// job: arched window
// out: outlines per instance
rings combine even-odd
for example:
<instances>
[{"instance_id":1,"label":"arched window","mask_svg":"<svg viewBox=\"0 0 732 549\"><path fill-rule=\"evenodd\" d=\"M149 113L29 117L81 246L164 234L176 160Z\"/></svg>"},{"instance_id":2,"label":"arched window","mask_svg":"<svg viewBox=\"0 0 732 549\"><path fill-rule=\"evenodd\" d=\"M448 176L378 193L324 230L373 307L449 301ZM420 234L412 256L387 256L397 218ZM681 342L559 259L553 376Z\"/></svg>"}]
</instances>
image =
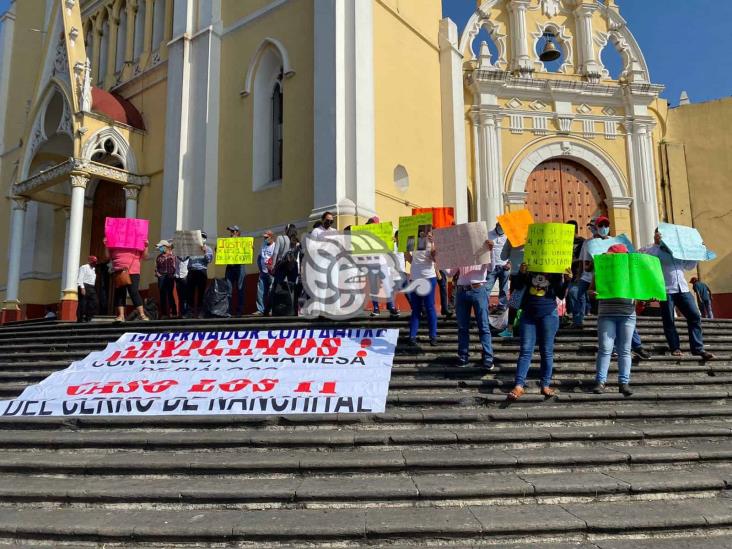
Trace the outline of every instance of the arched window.
<instances>
[{"instance_id":1,"label":"arched window","mask_svg":"<svg viewBox=\"0 0 732 549\"><path fill-rule=\"evenodd\" d=\"M152 47L152 51L157 51L160 47L164 37L165 27L165 0L155 0L153 11L153 24Z\"/></svg>"},{"instance_id":2,"label":"arched window","mask_svg":"<svg viewBox=\"0 0 732 549\"><path fill-rule=\"evenodd\" d=\"M280 69L280 73L274 86L271 103L272 115L272 181L277 181L282 179L283 167L283 97L282 81L283 77L282 69Z\"/></svg>"},{"instance_id":3,"label":"arched window","mask_svg":"<svg viewBox=\"0 0 732 549\"><path fill-rule=\"evenodd\" d=\"M104 20L101 26L100 47L99 58L98 83L103 84L107 71L109 47L109 21L107 17L104 17Z\"/></svg>"},{"instance_id":4,"label":"arched window","mask_svg":"<svg viewBox=\"0 0 732 549\"><path fill-rule=\"evenodd\" d=\"M554 51L557 58L553 60L544 61L544 66L548 72L559 72L565 61L566 55L563 46L558 39L555 33L547 29L537 43L536 52L540 57L544 52Z\"/></svg>"},{"instance_id":5,"label":"arched window","mask_svg":"<svg viewBox=\"0 0 732 549\"><path fill-rule=\"evenodd\" d=\"M137 62L144 48L144 35L146 12L146 1L139 1L135 18L133 58Z\"/></svg>"},{"instance_id":6,"label":"arched window","mask_svg":"<svg viewBox=\"0 0 732 549\"><path fill-rule=\"evenodd\" d=\"M128 20L127 15L127 7L125 3L123 3L120 8L116 47L115 66L115 73L121 71L124 67L126 59L127 29Z\"/></svg>"},{"instance_id":7,"label":"arched window","mask_svg":"<svg viewBox=\"0 0 732 549\"><path fill-rule=\"evenodd\" d=\"M252 98L253 134L253 190L259 190L281 182L283 174L283 153L284 149L283 136L284 106L283 61L279 51L275 46L269 44L258 51L253 61L255 69Z\"/></svg>"}]
</instances>

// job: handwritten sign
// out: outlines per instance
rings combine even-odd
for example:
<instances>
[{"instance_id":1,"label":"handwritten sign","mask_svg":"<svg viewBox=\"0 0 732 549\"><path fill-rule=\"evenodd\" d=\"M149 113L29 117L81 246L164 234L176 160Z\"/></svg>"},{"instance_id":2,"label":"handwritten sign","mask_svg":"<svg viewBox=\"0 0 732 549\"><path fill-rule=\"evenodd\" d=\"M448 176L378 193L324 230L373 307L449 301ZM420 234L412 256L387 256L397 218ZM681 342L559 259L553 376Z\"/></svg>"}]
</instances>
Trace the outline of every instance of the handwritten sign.
<instances>
[{"instance_id":1,"label":"handwritten sign","mask_svg":"<svg viewBox=\"0 0 732 549\"><path fill-rule=\"evenodd\" d=\"M487 225L483 222L474 222L436 230L433 231L434 241L437 252L437 264L444 269L487 264L491 263L491 253L485 245L488 236Z\"/></svg>"},{"instance_id":2,"label":"handwritten sign","mask_svg":"<svg viewBox=\"0 0 732 549\"><path fill-rule=\"evenodd\" d=\"M662 236L662 242L674 258L680 260L703 261L716 259L716 254L707 248L704 244L701 234L694 228L664 223L661 223L658 228Z\"/></svg>"},{"instance_id":3,"label":"handwritten sign","mask_svg":"<svg viewBox=\"0 0 732 549\"><path fill-rule=\"evenodd\" d=\"M194 257L201 256L203 253L201 249L203 245L203 241L200 230L190 231L186 230L176 231L173 241L174 248L174 252L177 256L182 258L187 257Z\"/></svg>"},{"instance_id":4,"label":"handwritten sign","mask_svg":"<svg viewBox=\"0 0 732 549\"><path fill-rule=\"evenodd\" d=\"M525 249L525 261L530 272L551 273L563 273L571 267L573 254L574 226L560 223L547 223L543 224L534 224L530 226Z\"/></svg>"},{"instance_id":5,"label":"handwritten sign","mask_svg":"<svg viewBox=\"0 0 732 549\"><path fill-rule=\"evenodd\" d=\"M528 234L529 226L535 222L530 210L524 209L514 212L507 213L497 217L498 221L503 229L509 241L513 247L523 246L526 242Z\"/></svg>"},{"instance_id":6,"label":"handwritten sign","mask_svg":"<svg viewBox=\"0 0 732 549\"><path fill-rule=\"evenodd\" d=\"M618 244L626 246L629 252L631 253L636 251L628 237L624 234L615 237L606 239L599 238L595 238L588 241L587 248L591 256L594 256L606 253L609 249L611 247Z\"/></svg>"},{"instance_id":7,"label":"handwritten sign","mask_svg":"<svg viewBox=\"0 0 732 549\"><path fill-rule=\"evenodd\" d=\"M351 228L351 250L354 255L369 255L384 253L391 253L393 250L393 224L390 222L383 223L353 226ZM369 233L378 239L381 250L374 250L362 239L355 237L359 233Z\"/></svg>"},{"instance_id":8,"label":"handwritten sign","mask_svg":"<svg viewBox=\"0 0 732 549\"><path fill-rule=\"evenodd\" d=\"M663 300L667 298L663 274L659 258L650 255L634 253L630 254L603 254L594 258L595 270L595 282L599 299L619 298L645 300L656 299Z\"/></svg>"},{"instance_id":9,"label":"handwritten sign","mask_svg":"<svg viewBox=\"0 0 732 549\"><path fill-rule=\"evenodd\" d=\"M432 221L433 228L444 228L453 226L455 221L454 208L450 207L441 207L439 208L415 208L411 211L413 216L422 214L431 213L432 215L433 223Z\"/></svg>"},{"instance_id":10,"label":"handwritten sign","mask_svg":"<svg viewBox=\"0 0 732 549\"><path fill-rule=\"evenodd\" d=\"M220 265L247 265L253 263L253 251L254 239L251 237L236 237L234 238L218 238L215 264Z\"/></svg>"},{"instance_id":11,"label":"handwritten sign","mask_svg":"<svg viewBox=\"0 0 732 549\"><path fill-rule=\"evenodd\" d=\"M144 250L147 239L148 241L149 221L144 219L128 218L105 218L105 237L107 241L107 247L110 249L125 249Z\"/></svg>"},{"instance_id":12,"label":"handwritten sign","mask_svg":"<svg viewBox=\"0 0 732 549\"><path fill-rule=\"evenodd\" d=\"M420 232L425 234L432 230L432 225L433 217L432 213L426 213L417 215L399 218L398 251L402 252L418 250L424 250L426 246L425 240L419 237Z\"/></svg>"}]
</instances>

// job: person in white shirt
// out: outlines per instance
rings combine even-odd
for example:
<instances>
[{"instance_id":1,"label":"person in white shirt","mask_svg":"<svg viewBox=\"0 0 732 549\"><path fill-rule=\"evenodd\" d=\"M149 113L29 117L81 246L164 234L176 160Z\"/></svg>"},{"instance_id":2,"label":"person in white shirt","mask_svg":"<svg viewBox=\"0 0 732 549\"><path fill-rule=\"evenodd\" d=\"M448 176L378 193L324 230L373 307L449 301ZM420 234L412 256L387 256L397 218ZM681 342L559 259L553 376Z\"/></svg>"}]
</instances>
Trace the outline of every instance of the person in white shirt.
<instances>
[{"instance_id":1,"label":"person in white shirt","mask_svg":"<svg viewBox=\"0 0 732 549\"><path fill-rule=\"evenodd\" d=\"M77 322L89 322L95 315L98 309L96 287L96 273L95 269L98 262L97 256L88 256L88 262L80 267L77 278L78 295L77 314Z\"/></svg>"},{"instance_id":2,"label":"person in white shirt","mask_svg":"<svg viewBox=\"0 0 732 549\"><path fill-rule=\"evenodd\" d=\"M493 244L491 255L492 268L487 275L486 282L487 292L489 299L496 281L498 281L499 287L499 306L495 313L499 314L505 311L508 307L508 299L507 295L508 285L511 268L511 264L510 260L503 259L502 252L507 243L507 237L499 222L494 229L489 232L488 238Z\"/></svg>"},{"instance_id":3,"label":"person in white shirt","mask_svg":"<svg viewBox=\"0 0 732 549\"><path fill-rule=\"evenodd\" d=\"M430 292L423 296L414 291L410 296L411 311L410 324L410 345L417 346L417 334L422 310L425 309L428 322L430 342L431 346L437 346L437 317L435 307L435 291L437 284L437 276L435 268L435 256L436 252L431 231L428 235L421 231L419 238L426 238L427 242L424 250L409 251L405 252L406 261L411 264L410 277L412 281L422 279L429 281L430 285Z\"/></svg>"},{"instance_id":4,"label":"person in white shirt","mask_svg":"<svg viewBox=\"0 0 732 549\"><path fill-rule=\"evenodd\" d=\"M678 357L683 356L680 340L675 324L674 315L674 307L678 309L686 319L692 355L698 356L705 360L712 360L716 357L711 353L705 351L703 339L701 315L690 291L684 272L697 268L697 261L679 260L675 259L662 242L662 235L657 228L654 235L654 245L640 250L643 253L656 256L660 259L666 287L667 299L661 303L661 311L665 336L670 350L673 356Z\"/></svg>"},{"instance_id":5,"label":"person in white shirt","mask_svg":"<svg viewBox=\"0 0 732 549\"><path fill-rule=\"evenodd\" d=\"M321 215L321 221L320 225L315 226L311 232L310 236L315 239L321 239L329 234L333 234L337 233L337 229L334 227L335 221L334 215L331 212L327 211Z\"/></svg>"},{"instance_id":6,"label":"person in white shirt","mask_svg":"<svg viewBox=\"0 0 732 549\"><path fill-rule=\"evenodd\" d=\"M190 258L188 257L182 258L178 256L175 278L175 286L178 299L179 308L179 312L182 318L190 317L189 297L187 280L188 276L188 266Z\"/></svg>"}]
</instances>

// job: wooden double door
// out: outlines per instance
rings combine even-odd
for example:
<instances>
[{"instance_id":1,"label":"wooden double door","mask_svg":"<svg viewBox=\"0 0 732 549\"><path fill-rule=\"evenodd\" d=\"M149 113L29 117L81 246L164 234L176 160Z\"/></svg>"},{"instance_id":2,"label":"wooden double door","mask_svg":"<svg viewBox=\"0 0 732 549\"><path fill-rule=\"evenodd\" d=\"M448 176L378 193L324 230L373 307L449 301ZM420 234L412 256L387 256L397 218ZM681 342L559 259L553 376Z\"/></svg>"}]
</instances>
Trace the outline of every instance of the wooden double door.
<instances>
[{"instance_id":1,"label":"wooden double door","mask_svg":"<svg viewBox=\"0 0 732 549\"><path fill-rule=\"evenodd\" d=\"M574 161L562 159L551 159L537 166L528 179L526 189L527 195L526 206L532 213L536 221L541 223L554 222L563 223L572 219L578 222L581 235L587 236L586 225L589 220L599 215L607 215L606 195L599 180L588 168Z\"/></svg>"}]
</instances>

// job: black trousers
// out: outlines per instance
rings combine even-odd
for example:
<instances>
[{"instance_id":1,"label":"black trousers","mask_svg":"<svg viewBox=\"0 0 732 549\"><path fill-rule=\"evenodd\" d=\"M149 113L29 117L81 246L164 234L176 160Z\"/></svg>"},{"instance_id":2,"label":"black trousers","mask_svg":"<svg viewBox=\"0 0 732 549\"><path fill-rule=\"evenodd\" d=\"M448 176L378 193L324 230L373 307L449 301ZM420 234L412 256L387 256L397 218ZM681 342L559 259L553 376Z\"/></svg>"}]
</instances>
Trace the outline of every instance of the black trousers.
<instances>
[{"instance_id":1,"label":"black trousers","mask_svg":"<svg viewBox=\"0 0 732 549\"><path fill-rule=\"evenodd\" d=\"M189 304L196 314L202 312L204 296L208 279L206 270L189 270L187 282L189 297Z\"/></svg>"},{"instance_id":2,"label":"black trousers","mask_svg":"<svg viewBox=\"0 0 732 549\"><path fill-rule=\"evenodd\" d=\"M165 275L158 278L158 283L160 298L160 315L165 316L169 315L174 317L177 316L177 309L174 297L174 291L175 281L173 275Z\"/></svg>"},{"instance_id":3,"label":"black trousers","mask_svg":"<svg viewBox=\"0 0 732 549\"><path fill-rule=\"evenodd\" d=\"M77 322L86 322L91 320L97 313L98 309L97 294L95 286L87 284L84 284L84 290L85 294L82 294L82 288L78 286Z\"/></svg>"},{"instance_id":4,"label":"black trousers","mask_svg":"<svg viewBox=\"0 0 732 549\"><path fill-rule=\"evenodd\" d=\"M133 303L133 306L138 307L143 305L142 299L139 293L140 274L131 274L130 276L132 284L127 286L123 286L115 289L114 298L115 307L125 307L127 295L128 293Z\"/></svg>"}]
</instances>

